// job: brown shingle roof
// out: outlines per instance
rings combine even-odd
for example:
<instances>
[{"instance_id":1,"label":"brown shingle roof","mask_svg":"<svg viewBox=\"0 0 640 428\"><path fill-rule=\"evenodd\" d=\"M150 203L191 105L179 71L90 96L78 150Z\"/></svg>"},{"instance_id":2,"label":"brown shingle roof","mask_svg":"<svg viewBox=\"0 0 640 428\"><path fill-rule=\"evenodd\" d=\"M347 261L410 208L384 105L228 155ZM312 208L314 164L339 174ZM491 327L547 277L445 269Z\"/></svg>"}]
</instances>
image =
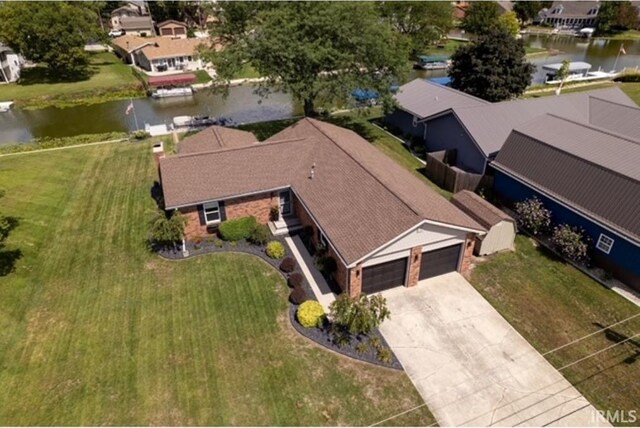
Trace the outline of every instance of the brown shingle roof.
<instances>
[{"instance_id":1,"label":"brown shingle roof","mask_svg":"<svg viewBox=\"0 0 640 428\"><path fill-rule=\"evenodd\" d=\"M310 119L303 119L263 143L234 149L225 149L208 153L174 156L162 160L160 166L166 206L170 208L197 204L207 201L227 198L237 195L290 187L310 212L346 263L354 262L425 220L481 231L480 225L355 133L326 123ZM309 179L311 168L315 164L314 179Z\"/></svg>"},{"instance_id":2,"label":"brown shingle roof","mask_svg":"<svg viewBox=\"0 0 640 428\"><path fill-rule=\"evenodd\" d=\"M126 31L130 31L147 30L152 33L155 33L153 26L153 22L150 16L124 16L120 18L121 28Z\"/></svg>"},{"instance_id":3,"label":"brown shingle roof","mask_svg":"<svg viewBox=\"0 0 640 428\"><path fill-rule=\"evenodd\" d=\"M497 224L503 221L507 221L514 222L514 220L508 215L478 195L468 190L462 190L454 195L450 201L474 219L483 226L488 229Z\"/></svg>"},{"instance_id":4,"label":"brown shingle roof","mask_svg":"<svg viewBox=\"0 0 640 428\"><path fill-rule=\"evenodd\" d=\"M219 126L211 126L193 135L187 137L178 144L178 153L184 154L208 152L228 148L238 148L256 143L258 140L253 133L236 129Z\"/></svg>"},{"instance_id":5,"label":"brown shingle roof","mask_svg":"<svg viewBox=\"0 0 640 428\"><path fill-rule=\"evenodd\" d=\"M640 243L640 146L640 142L599 128L585 125L550 115L545 115L531 121L512 132L493 164L497 168L517 177L533 186Z\"/></svg>"},{"instance_id":6,"label":"brown shingle roof","mask_svg":"<svg viewBox=\"0 0 640 428\"><path fill-rule=\"evenodd\" d=\"M197 47L201 44L205 42L201 39L181 39L157 36L151 37L142 37L131 35L127 35L113 39L113 43L130 54L133 51L140 49L148 59L167 58L181 56L194 56L197 52Z\"/></svg>"}]
</instances>

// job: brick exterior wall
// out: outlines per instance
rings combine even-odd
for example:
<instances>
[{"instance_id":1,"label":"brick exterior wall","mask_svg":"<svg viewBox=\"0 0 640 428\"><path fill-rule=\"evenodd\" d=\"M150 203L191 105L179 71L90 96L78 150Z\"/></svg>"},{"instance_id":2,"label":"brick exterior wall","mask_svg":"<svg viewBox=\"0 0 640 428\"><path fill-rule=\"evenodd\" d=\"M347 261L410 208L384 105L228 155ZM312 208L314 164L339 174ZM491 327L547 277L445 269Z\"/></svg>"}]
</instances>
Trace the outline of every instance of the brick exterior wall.
<instances>
[{"instance_id":1,"label":"brick exterior wall","mask_svg":"<svg viewBox=\"0 0 640 428\"><path fill-rule=\"evenodd\" d=\"M184 215L187 220L187 223L185 229L185 237L189 240L194 240L205 236L209 234L207 230L207 226L201 222L200 215L199 211L195 205L191 207L186 207L178 209Z\"/></svg>"},{"instance_id":2,"label":"brick exterior wall","mask_svg":"<svg viewBox=\"0 0 640 428\"><path fill-rule=\"evenodd\" d=\"M279 195L277 191L261 194L238 198L230 199L224 201L224 208L226 219L231 219L248 216L254 216L260 224L267 224L269 220L271 206L279 204ZM192 206L178 209L187 218L187 224L185 228L185 235L188 240L193 240L207 236L215 232L216 227L207 227L197 206Z\"/></svg>"},{"instance_id":3,"label":"brick exterior wall","mask_svg":"<svg viewBox=\"0 0 640 428\"><path fill-rule=\"evenodd\" d=\"M464 275L468 274L471 266L474 247L475 239L476 234L468 233L464 245L464 252L463 259L461 265L460 272Z\"/></svg>"},{"instance_id":4,"label":"brick exterior wall","mask_svg":"<svg viewBox=\"0 0 640 428\"><path fill-rule=\"evenodd\" d=\"M226 200L224 206L227 219L231 219L248 216L255 216L259 224L267 224L270 220L270 210L272 206L279 206L279 192L270 192L267 193Z\"/></svg>"},{"instance_id":5,"label":"brick exterior wall","mask_svg":"<svg viewBox=\"0 0 640 428\"><path fill-rule=\"evenodd\" d=\"M422 250L423 246L418 246L411 249L409 263L409 270L407 284L408 287L412 287L418 285L421 264Z\"/></svg>"}]
</instances>

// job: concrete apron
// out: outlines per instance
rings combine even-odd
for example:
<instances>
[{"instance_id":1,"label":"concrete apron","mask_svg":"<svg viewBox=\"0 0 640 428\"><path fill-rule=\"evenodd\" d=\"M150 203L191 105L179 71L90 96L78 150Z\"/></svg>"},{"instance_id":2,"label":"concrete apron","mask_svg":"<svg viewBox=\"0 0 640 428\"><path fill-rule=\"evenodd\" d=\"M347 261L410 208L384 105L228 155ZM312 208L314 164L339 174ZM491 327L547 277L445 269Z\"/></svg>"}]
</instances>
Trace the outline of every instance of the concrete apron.
<instances>
[{"instance_id":1,"label":"concrete apron","mask_svg":"<svg viewBox=\"0 0 640 428\"><path fill-rule=\"evenodd\" d=\"M384 322L380 330L439 423L444 426L532 426L609 426L590 403L554 368L457 272L424 281L412 288L400 287L383 292L391 312L391 319Z\"/></svg>"}]
</instances>

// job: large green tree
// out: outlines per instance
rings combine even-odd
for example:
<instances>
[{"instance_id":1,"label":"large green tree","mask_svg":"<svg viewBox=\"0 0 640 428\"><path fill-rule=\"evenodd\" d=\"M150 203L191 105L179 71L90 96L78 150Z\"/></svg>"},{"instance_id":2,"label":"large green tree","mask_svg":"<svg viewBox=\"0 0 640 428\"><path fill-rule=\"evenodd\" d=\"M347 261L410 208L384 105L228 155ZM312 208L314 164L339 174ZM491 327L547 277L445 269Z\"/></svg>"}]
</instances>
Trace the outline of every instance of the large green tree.
<instances>
[{"instance_id":1,"label":"large green tree","mask_svg":"<svg viewBox=\"0 0 640 428\"><path fill-rule=\"evenodd\" d=\"M420 53L426 47L444 37L453 28L452 2L440 1L385 1L378 4L381 16L390 23L396 31L407 36L411 42L412 54Z\"/></svg>"},{"instance_id":2,"label":"large green tree","mask_svg":"<svg viewBox=\"0 0 640 428\"><path fill-rule=\"evenodd\" d=\"M299 2L265 3L219 2L217 10L218 23L210 29L217 43L224 47L220 51L213 47L203 52L203 57L213 63L217 71L216 85L224 88L243 66L250 65L266 78L258 84L258 92L265 95L273 91L283 90L292 94L295 99L303 104L305 115L315 115L317 99L329 100L342 98L356 88L361 87L376 90L384 101L390 101L390 85L396 77L402 77L407 70L408 44L404 36L394 31L390 24L381 20L375 4L369 3L335 2Z\"/></svg>"},{"instance_id":3,"label":"large green tree","mask_svg":"<svg viewBox=\"0 0 640 428\"><path fill-rule=\"evenodd\" d=\"M597 29L599 34L607 34L620 31L624 31L636 27L638 23L638 8L628 1L606 1L602 2L598 14Z\"/></svg>"},{"instance_id":4,"label":"large green tree","mask_svg":"<svg viewBox=\"0 0 640 428\"><path fill-rule=\"evenodd\" d=\"M461 27L465 31L475 35L481 35L501 26L499 20L501 9L499 5L493 1L473 1L467 9Z\"/></svg>"},{"instance_id":5,"label":"large green tree","mask_svg":"<svg viewBox=\"0 0 640 428\"><path fill-rule=\"evenodd\" d=\"M46 64L51 72L60 78L69 78L88 74L88 56L84 49L85 43L100 38L99 21L96 7L93 3L71 2L29 2L11 1L0 4L0 40L14 50L33 62Z\"/></svg>"},{"instance_id":6,"label":"large green tree","mask_svg":"<svg viewBox=\"0 0 640 428\"><path fill-rule=\"evenodd\" d=\"M550 7L553 1L520 0L516 0L513 5L513 10L516 14L519 20L524 24L528 23L534 19L542 9Z\"/></svg>"},{"instance_id":7,"label":"large green tree","mask_svg":"<svg viewBox=\"0 0 640 428\"><path fill-rule=\"evenodd\" d=\"M523 42L514 38L505 30L501 28L496 28L478 37L476 41L459 47L452 57L452 64L448 72L453 88L492 102L500 101L521 95L529 84L535 67L526 61Z\"/></svg>"}]
</instances>

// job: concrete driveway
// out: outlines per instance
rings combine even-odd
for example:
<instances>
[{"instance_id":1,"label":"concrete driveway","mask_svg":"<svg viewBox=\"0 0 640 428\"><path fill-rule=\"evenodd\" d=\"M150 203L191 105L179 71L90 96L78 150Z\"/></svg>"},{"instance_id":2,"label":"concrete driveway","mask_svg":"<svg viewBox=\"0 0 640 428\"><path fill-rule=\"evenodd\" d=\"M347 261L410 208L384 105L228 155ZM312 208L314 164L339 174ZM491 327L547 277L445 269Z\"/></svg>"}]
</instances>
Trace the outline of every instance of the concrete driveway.
<instances>
[{"instance_id":1,"label":"concrete driveway","mask_svg":"<svg viewBox=\"0 0 640 428\"><path fill-rule=\"evenodd\" d=\"M441 425L452 426L466 425L477 426L555 425L560 426L599 426L608 425L582 395L530 345L510 325L459 273L452 273L424 281L411 289L400 287L383 292L391 312L391 319L384 322L381 331L425 401Z\"/></svg>"}]
</instances>

